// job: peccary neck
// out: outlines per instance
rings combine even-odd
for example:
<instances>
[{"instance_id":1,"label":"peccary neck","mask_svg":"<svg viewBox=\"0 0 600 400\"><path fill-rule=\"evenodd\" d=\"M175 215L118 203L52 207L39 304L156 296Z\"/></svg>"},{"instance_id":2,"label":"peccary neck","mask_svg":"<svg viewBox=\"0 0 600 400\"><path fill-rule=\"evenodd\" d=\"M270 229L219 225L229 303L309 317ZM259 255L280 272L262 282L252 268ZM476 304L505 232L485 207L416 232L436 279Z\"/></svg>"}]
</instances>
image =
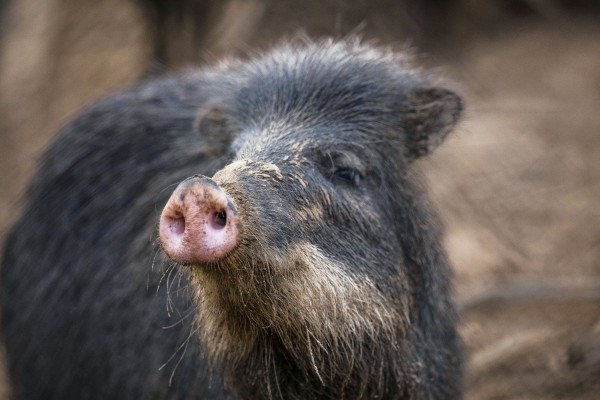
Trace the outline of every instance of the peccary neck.
<instances>
[{"instance_id":1,"label":"peccary neck","mask_svg":"<svg viewBox=\"0 0 600 400\"><path fill-rule=\"evenodd\" d=\"M326 354L313 353L307 349L304 358L300 359L287 351L279 340L271 337L255 347L247 357L236 365L226 368L225 383L240 399L354 399L358 398L397 399L408 398L412 388L417 385L418 365L413 363L414 371L401 370L398 360L402 360L406 367L407 355L390 354L391 343L384 339L385 344L363 343L354 349L344 348L350 356L332 363Z\"/></svg>"}]
</instances>

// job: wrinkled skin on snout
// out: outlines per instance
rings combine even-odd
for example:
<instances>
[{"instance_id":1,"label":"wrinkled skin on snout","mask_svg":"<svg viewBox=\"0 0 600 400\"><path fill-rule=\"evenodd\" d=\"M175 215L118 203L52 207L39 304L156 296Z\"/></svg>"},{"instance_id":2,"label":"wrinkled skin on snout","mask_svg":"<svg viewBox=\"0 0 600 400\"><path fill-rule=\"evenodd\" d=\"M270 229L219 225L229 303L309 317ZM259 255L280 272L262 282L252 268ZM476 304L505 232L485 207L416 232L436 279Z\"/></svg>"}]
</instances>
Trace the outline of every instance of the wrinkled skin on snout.
<instances>
[{"instance_id":1,"label":"wrinkled skin on snout","mask_svg":"<svg viewBox=\"0 0 600 400\"><path fill-rule=\"evenodd\" d=\"M394 56L359 47L339 45L325 49L281 49L245 71L243 84L223 99L205 106L198 114L197 129L209 142L216 132L229 139L224 152L229 161L210 178L199 175L182 182L169 199L160 218L159 237L165 253L176 263L191 266L192 281L197 293L199 336L211 359L223 369L224 382L240 395L249 397L316 398L460 398L462 354L454 326L455 312L449 296L449 268L440 244L439 234L414 168L414 160L431 152L455 125L463 105L453 92L432 85L413 70L401 68Z\"/></svg>"}]
</instances>

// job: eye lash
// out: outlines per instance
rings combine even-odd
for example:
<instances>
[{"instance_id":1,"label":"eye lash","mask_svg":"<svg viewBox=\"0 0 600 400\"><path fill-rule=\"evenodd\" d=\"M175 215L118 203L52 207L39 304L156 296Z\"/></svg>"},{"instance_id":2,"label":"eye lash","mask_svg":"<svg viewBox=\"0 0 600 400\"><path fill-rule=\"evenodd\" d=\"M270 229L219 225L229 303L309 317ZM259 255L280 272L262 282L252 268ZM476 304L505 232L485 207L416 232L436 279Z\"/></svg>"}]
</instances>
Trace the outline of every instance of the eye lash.
<instances>
[{"instance_id":1,"label":"eye lash","mask_svg":"<svg viewBox=\"0 0 600 400\"><path fill-rule=\"evenodd\" d=\"M358 186L363 178L362 174L356 169L351 167L342 167L334 170L332 176L335 181L340 181L344 183L349 184L353 186Z\"/></svg>"}]
</instances>

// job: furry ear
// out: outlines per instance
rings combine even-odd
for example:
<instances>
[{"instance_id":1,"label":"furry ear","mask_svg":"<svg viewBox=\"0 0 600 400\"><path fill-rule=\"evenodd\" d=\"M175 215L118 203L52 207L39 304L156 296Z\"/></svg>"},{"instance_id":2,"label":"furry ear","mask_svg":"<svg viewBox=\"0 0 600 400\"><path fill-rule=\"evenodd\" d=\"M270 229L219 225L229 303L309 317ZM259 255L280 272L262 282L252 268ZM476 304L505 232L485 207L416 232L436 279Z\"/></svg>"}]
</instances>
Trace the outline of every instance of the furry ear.
<instances>
[{"instance_id":1,"label":"furry ear","mask_svg":"<svg viewBox=\"0 0 600 400\"><path fill-rule=\"evenodd\" d=\"M200 135L206 146L208 152L219 155L225 153L228 149L234 137L234 130L230 123L228 111L226 107L219 103L210 103L202 107L197 113L194 122L194 128Z\"/></svg>"},{"instance_id":2,"label":"furry ear","mask_svg":"<svg viewBox=\"0 0 600 400\"><path fill-rule=\"evenodd\" d=\"M434 87L430 88L417 88L408 93L403 106L403 113L404 127L406 134L406 158L415 159L430 153L443 141L445 137L455 126L463 110L463 103L460 97L452 91L441 88Z\"/></svg>"}]
</instances>

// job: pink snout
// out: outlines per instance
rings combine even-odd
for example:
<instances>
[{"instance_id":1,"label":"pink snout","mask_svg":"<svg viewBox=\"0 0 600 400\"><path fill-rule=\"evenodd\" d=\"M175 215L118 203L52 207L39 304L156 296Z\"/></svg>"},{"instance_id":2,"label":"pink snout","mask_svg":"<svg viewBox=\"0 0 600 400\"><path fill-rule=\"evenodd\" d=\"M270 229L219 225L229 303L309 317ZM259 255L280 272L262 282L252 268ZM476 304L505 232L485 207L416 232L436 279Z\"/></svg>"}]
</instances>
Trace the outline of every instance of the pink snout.
<instances>
[{"instance_id":1,"label":"pink snout","mask_svg":"<svg viewBox=\"0 0 600 400\"><path fill-rule=\"evenodd\" d=\"M164 250L170 258L181 264L195 264L205 262L214 262L220 260L237 245L239 233L239 222L237 210L222 189L211 178L195 176L184 181L175 189L162 212L159 225L159 237Z\"/></svg>"}]
</instances>

